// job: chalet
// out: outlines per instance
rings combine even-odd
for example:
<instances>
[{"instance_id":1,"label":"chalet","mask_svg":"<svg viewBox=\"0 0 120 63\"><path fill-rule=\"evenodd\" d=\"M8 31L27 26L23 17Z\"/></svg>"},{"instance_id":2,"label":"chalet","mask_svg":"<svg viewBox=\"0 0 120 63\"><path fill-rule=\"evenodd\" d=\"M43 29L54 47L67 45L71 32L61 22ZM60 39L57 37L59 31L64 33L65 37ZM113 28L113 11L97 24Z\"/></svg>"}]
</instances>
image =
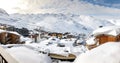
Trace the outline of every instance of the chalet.
<instances>
[{"instance_id":1,"label":"chalet","mask_svg":"<svg viewBox=\"0 0 120 63\"><path fill-rule=\"evenodd\" d=\"M54 36L58 38L62 38L63 34L61 33L49 33L48 36Z\"/></svg>"},{"instance_id":2,"label":"chalet","mask_svg":"<svg viewBox=\"0 0 120 63\"><path fill-rule=\"evenodd\" d=\"M94 39L92 39L96 42L94 44L88 45L88 48L92 49L93 48L98 46L99 45L103 44L107 42L119 42L120 40L120 27L118 26L106 26L108 27L103 27L98 29L93 32L93 35Z\"/></svg>"},{"instance_id":3,"label":"chalet","mask_svg":"<svg viewBox=\"0 0 120 63\"><path fill-rule=\"evenodd\" d=\"M104 27L94 31L93 34L95 38L95 41L100 43L99 44L99 45L107 42L119 42L120 40L120 27L118 26L107 26L109 27Z\"/></svg>"},{"instance_id":4,"label":"chalet","mask_svg":"<svg viewBox=\"0 0 120 63\"><path fill-rule=\"evenodd\" d=\"M9 26L11 27L7 27L6 30L10 31L14 31L17 32L25 37L28 37L29 35L29 30L26 28L16 28L13 26Z\"/></svg>"},{"instance_id":5,"label":"chalet","mask_svg":"<svg viewBox=\"0 0 120 63\"><path fill-rule=\"evenodd\" d=\"M116 42L120 40L120 39L117 39L117 37L112 35L102 34L98 35L97 35L95 39L96 42L99 42L99 46L100 45L107 42Z\"/></svg>"},{"instance_id":6,"label":"chalet","mask_svg":"<svg viewBox=\"0 0 120 63\"><path fill-rule=\"evenodd\" d=\"M66 32L62 35L66 35L70 34L70 32Z\"/></svg>"},{"instance_id":7,"label":"chalet","mask_svg":"<svg viewBox=\"0 0 120 63\"><path fill-rule=\"evenodd\" d=\"M68 34L66 38L75 38L75 36L70 34L69 35Z\"/></svg>"},{"instance_id":8,"label":"chalet","mask_svg":"<svg viewBox=\"0 0 120 63\"><path fill-rule=\"evenodd\" d=\"M43 32L39 33L39 38L43 39L42 38L48 39L49 38L48 33L49 32Z\"/></svg>"},{"instance_id":9,"label":"chalet","mask_svg":"<svg viewBox=\"0 0 120 63\"><path fill-rule=\"evenodd\" d=\"M37 42L38 40L38 38L39 34L31 34L30 33L29 38L33 39L34 42Z\"/></svg>"},{"instance_id":10,"label":"chalet","mask_svg":"<svg viewBox=\"0 0 120 63\"><path fill-rule=\"evenodd\" d=\"M19 44L23 42L20 42L20 35L18 33L14 32L2 31L0 29L0 43L3 44Z\"/></svg>"},{"instance_id":11,"label":"chalet","mask_svg":"<svg viewBox=\"0 0 120 63\"><path fill-rule=\"evenodd\" d=\"M0 29L5 30L6 30L6 26L4 26L0 25Z\"/></svg>"}]
</instances>

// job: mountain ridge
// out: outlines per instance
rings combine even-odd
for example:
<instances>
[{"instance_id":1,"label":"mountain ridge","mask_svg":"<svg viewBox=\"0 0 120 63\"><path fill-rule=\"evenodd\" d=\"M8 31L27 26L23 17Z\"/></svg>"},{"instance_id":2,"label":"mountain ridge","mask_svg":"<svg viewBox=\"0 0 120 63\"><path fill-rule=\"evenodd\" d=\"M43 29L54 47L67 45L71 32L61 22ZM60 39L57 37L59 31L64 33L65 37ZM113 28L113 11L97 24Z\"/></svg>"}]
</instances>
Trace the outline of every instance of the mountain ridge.
<instances>
[{"instance_id":1,"label":"mountain ridge","mask_svg":"<svg viewBox=\"0 0 120 63\"><path fill-rule=\"evenodd\" d=\"M18 20L16 23L20 22L18 23L20 24L24 27L28 27L28 29L34 29L38 27L42 27L46 30L48 31L49 29L49 31L58 32L70 32L85 33L89 33L94 30L98 28L100 27L98 26L107 26L114 25L114 24L106 20L99 19L95 19L94 17L84 15L68 14L60 14L62 13L58 14L52 14L46 13L48 14L33 14L25 15L19 14L15 14L10 17L15 18ZM18 24L17 26L19 27Z\"/></svg>"},{"instance_id":2,"label":"mountain ridge","mask_svg":"<svg viewBox=\"0 0 120 63\"><path fill-rule=\"evenodd\" d=\"M100 27L101 26L108 26L115 25L115 24L111 22L113 21L110 21L102 19L97 19L91 16L86 15L66 14L58 13L60 14L48 14L50 13L42 14L21 14L15 13L17 14L11 14L8 16L0 16L0 23L6 24L14 26L18 28L22 28L23 27L29 29L29 30L33 30L37 28L41 28L45 30L46 31L57 32L61 32L65 33L63 32L83 33L88 34L92 32L94 30Z\"/></svg>"}]
</instances>

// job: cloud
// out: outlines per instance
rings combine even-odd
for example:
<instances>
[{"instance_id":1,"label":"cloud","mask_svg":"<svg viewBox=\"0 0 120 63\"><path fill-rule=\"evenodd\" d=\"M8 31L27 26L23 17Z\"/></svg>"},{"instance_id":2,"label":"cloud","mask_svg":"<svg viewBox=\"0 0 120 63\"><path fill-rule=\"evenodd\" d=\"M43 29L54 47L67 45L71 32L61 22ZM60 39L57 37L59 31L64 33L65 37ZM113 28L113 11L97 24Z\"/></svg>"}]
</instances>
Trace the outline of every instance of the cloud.
<instances>
[{"instance_id":1,"label":"cloud","mask_svg":"<svg viewBox=\"0 0 120 63\"><path fill-rule=\"evenodd\" d=\"M97 5L94 5L89 3L83 2L85 1L76 0L70 1L72 0L12 0L17 2L12 4L16 4L10 9L15 11L13 12L16 13L67 13L65 14L70 13L78 14L91 15L120 15L120 9L106 7ZM1 3L3 0L0 0ZM7 11L10 13L8 9ZM10 0L5 0L8 1ZM10 1L9 4L11 3ZM113 5L116 6L118 5Z\"/></svg>"}]
</instances>

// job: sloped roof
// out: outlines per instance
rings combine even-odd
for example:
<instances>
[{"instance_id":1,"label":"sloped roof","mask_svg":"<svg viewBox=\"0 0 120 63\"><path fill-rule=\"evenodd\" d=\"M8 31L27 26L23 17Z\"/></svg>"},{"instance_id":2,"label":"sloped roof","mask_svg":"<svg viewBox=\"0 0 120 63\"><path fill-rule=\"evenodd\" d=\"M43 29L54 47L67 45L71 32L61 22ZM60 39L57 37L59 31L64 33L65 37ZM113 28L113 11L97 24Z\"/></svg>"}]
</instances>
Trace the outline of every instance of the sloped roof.
<instances>
[{"instance_id":1,"label":"sloped roof","mask_svg":"<svg viewBox=\"0 0 120 63\"><path fill-rule=\"evenodd\" d=\"M21 36L20 35L20 34L16 32L12 31L1 30L0 28L0 33L5 32L11 33L17 35Z\"/></svg>"}]
</instances>

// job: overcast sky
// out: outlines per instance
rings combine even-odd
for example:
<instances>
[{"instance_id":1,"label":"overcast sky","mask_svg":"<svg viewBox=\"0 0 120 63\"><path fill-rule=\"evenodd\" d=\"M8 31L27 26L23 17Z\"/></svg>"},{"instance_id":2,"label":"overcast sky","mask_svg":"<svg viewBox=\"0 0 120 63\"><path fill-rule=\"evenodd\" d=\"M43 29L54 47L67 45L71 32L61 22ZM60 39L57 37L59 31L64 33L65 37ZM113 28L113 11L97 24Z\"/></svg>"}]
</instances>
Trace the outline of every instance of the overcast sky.
<instances>
[{"instance_id":1,"label":"overcast sky","mask_svg":"<svg viewBox=\"0 0 120 63\"><path fill-rule=\"evenodd\" d=\"M0 0L0 8L2 8L8 12L9 14L14 13L36 13L34 14L41 13L72 13L77 14L92 15L120 15L120 9L111 7L111 8L109 7L97 5L90 3L83 1L85 0L80 1L82 0ZM98 1L99 2L100 0L94 0L94 1ZM119 5L119 3L115 4L118 5ZM110 0L111 2L114 0ZM105 0L101 0L102 1L103 1Z\"/></svg>"}]
</instances>

